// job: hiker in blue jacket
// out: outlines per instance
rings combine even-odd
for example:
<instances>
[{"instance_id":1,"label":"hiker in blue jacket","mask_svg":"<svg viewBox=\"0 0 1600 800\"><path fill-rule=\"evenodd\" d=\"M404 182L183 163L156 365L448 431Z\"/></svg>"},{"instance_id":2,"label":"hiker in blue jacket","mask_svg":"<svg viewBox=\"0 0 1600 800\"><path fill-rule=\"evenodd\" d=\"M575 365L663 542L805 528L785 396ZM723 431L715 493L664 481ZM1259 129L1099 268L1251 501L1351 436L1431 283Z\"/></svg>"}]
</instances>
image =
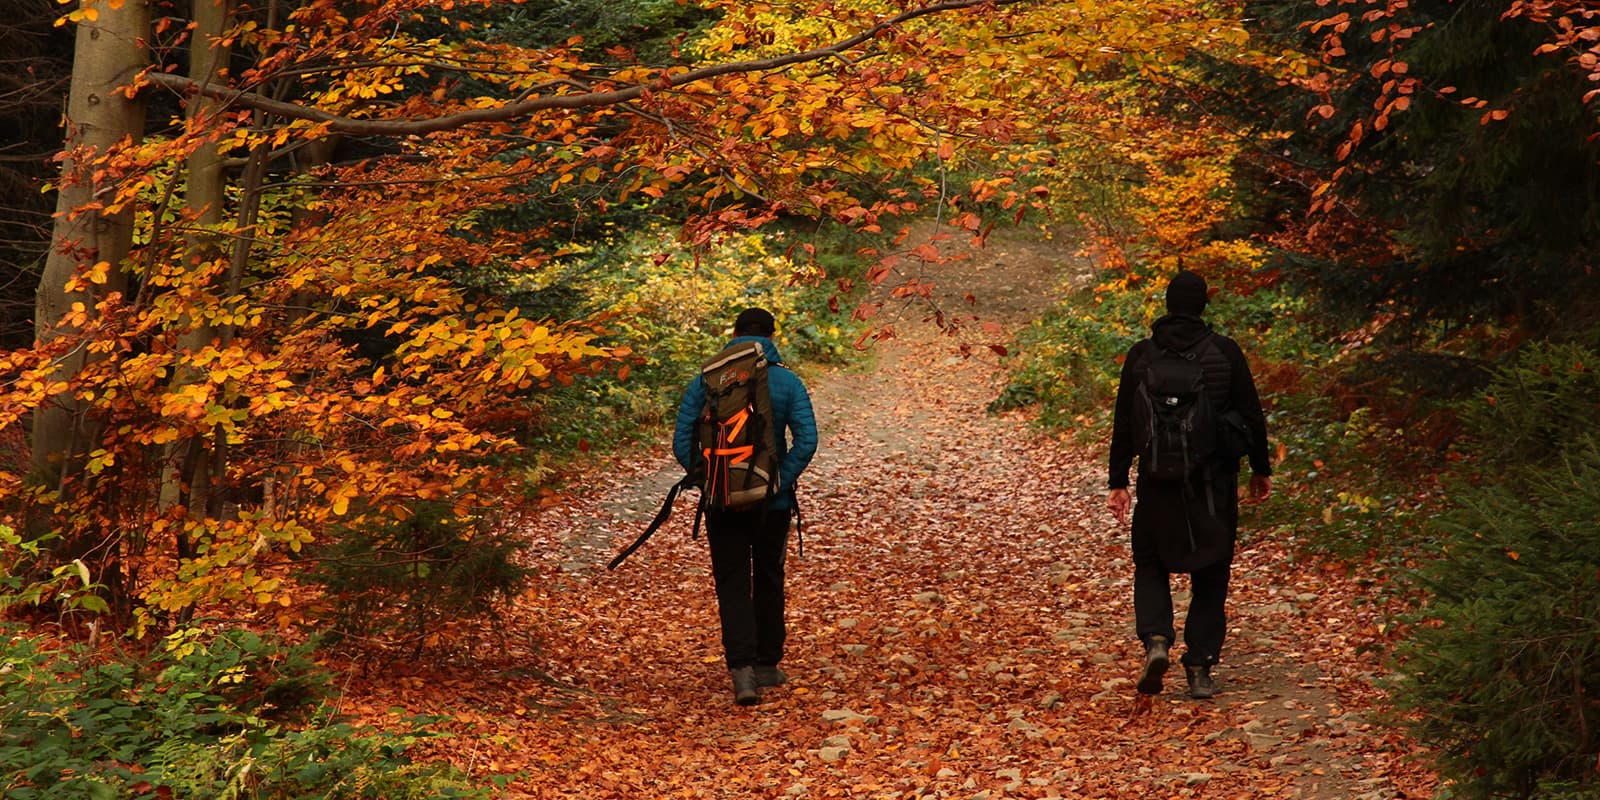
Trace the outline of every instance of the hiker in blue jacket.
<instances>
[{"instance_id":1,"label":"hiker in blue jacket","mask_svg":"<svg viewBox=\"0 0 1600 800\"><path fill-rule=\"evenodd\" d=\"M1213 332L1202 316L1208 301L1208 285L1199 274L1181 269L1168 285L1166 296L1167 313L1152 324L1152 336L1133 345L1125 357L1115 403L1110 454L1107 506L1123 526L1132 507L1131 549L1134 565L1134 602L1136 633L1146 648L1137 690L1145 694L1159 694L1175 633L1169 574L1190 573L1191 598L1184 628L1185 651L1182 658L1192 698L1210 699L1217 691L1210 669L1219 661L1226 632L1225 607L1238 524L1238 477L1240 456L1247 457L1251 472L1249 491L1255 500L1265 500L1272 490L1265 418L1246 357L1234 340ZM1226 448L1190 480L1165 481L1144 475L1144 464L1137 482L1137 507L1129 491L1129 471L1136 454L1136 393L1145 368L1158 351L1186 354L1200 364L1209 401L1220 416L1234 415L1243 440Z\"/></svg>"},{"instance_id":2,"label":"hiker in blue jacket","mask_svg":"<svg viewBox=\"0 0 1600 800\"><path fill-rule=\"evenodd\" d=\"M706 524L725 655L737 703L747 705L758 703L761 689L783 684L787 677L778 667L785 650L785 556L791 517L796 507L794 487L818 448L818 436L809 394L800 379L784 365L772 340L777 325L771 312L753 307L737 315L731 344L759 340L769 362L767 374L780 483L776 494L761 507L743 511L707 511ZM691 473L700 457L695 451L695 429L707 395L705 380L698 374L684 393L677 416L673 447L676 460Z\"/></svg>"}]
</instances>

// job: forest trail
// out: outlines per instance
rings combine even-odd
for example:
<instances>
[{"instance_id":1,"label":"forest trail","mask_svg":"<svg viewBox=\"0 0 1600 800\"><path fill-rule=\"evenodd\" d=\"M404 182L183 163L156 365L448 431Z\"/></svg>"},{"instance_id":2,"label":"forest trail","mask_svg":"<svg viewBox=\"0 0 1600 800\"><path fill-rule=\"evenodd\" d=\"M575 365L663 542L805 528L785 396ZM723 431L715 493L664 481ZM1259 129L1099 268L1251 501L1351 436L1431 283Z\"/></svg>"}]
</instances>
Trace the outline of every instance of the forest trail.
<instances>
[{"instance_id":1,"label":"forest trail","mask_svg":"<svg viewBox=\"0 0 1600 800\"><path fill-rule=\"evenodd\" d=\"M688 537L693 514L689 498L653 540L613 573L604 564L643 529L678 473L664 447L630 468L595 477L528 523L540 546L559 553L505 625L458 662L390 667L359 679L348 696L355 709L379 721L391 706L453 718L446 755L474 773L521 772L504 796L522 798L1238 798L1379 799L1428 796L1434 778L1407 758L1411 748L1375 722L1378 631L1362 587L1340 573L1296 565L1284 546L1247 535L1235 563L1229 640L1214 702L1188 699L1180 668L1168 673L1167 690L1142 714L1132 685L1141 649L1132 634L1131 569L1125 537L1103 506L1104 454L1039 435L1023 416L985 413L1004 380L994 355L983 349L966 359L930 323L897 319L898 338L879 344L873 368L822 374L806 369L821 427L820 453L800 484L805 517L804 556L790 549L788 682L750 709L734 706L721 654L705 542ZM984 249L968 252L963 239L943 244L960 259L927 268L930 281L979 296L975 306L1000 342L1043 310L1075 265L1070 246L998 232ZM1176 578L1180 620L1187 580ZM437 702L417 708L420 687ZM583 496L585 485L614 499Z\"/></svg>"}]
</instances>

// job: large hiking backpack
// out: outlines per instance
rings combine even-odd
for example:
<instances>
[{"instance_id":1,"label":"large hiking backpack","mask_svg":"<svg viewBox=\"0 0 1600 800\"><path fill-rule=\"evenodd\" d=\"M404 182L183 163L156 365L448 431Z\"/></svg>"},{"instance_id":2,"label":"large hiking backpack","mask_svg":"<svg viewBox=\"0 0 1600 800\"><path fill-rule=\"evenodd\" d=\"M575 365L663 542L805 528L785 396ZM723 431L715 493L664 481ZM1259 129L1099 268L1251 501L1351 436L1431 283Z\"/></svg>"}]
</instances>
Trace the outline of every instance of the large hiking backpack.
<instances>
[{"instance_id":1,"label":"large hiking backpack","mask_svg":"<svg viewBox=\"0 0 1600 800\"><path fill-rule=\"evenodd\" d=\"M706 401L696 427L694 449L702 456L700 480L702 509L712 511L753 509L776 494L780 479L768 379L768 362L764 346L758 340L733 343L703 365L700 373L706 387Z\"/></svg>"},{"instance_id":2,"label":"large hiking backpack","mask_svg":"<svg viewBox=\"0 0 1600 800\"><path fill-rule=\"evenodd\" d=\"M697 534L705 511L733 511L754 509L777 493L779 481L778 457L768 382L768 360L761 342L747 341L730 345L702 366L701 373L706 389L705 402L697 420L691 452L701 455L688 475L671 487L661 507L642 535L610 561L607 568L613 570L638 549L669 519L676 498L684 489L700 489L692 536ZM796 517L797 541L800 536L799 506L796 502L786 513Z\"/></svg>"},{"instance_id":3,"label":"large hiking backpack","mask_svg":"<svg viewBox=\"0 0 1600 800\"><path fill-rule=\"evenodd\" d=\"M1206 388L1202 357L1214 344L1208 335L1187 351L1174 351L1151 344L1154 354L1147 359L1138 378L1135 412L1135 442L1140 474L1148 478L1169 481L1187 480L1197 474L1213 460L1218 448L1218 418Z\"/></svg>"}]
</instances>

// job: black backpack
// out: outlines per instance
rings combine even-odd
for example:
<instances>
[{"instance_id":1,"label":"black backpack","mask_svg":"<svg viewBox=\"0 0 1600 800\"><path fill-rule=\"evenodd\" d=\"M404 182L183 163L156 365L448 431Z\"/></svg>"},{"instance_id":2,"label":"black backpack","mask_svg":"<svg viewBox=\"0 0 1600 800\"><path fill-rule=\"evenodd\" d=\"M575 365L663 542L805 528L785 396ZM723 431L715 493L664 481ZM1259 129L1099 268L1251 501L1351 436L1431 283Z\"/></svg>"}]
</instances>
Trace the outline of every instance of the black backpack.
<instances>
[{"instance_id":1,"label":"black backpack","mask_svg":"<svg viewBox=\"0 0 1600 800\"><path fill-rule=\"evenodd\" d=\"M1198 474L1214 460L1218 450L1219 420L1206 388L1202 356L1215 345L1210 334L1186 351L1174 351L1151 344L1154 354L1146 359L1138 376L1134 420L1135 447L1141 476L1162 481L1186 481Z\"/></svg>"}]
</instances>

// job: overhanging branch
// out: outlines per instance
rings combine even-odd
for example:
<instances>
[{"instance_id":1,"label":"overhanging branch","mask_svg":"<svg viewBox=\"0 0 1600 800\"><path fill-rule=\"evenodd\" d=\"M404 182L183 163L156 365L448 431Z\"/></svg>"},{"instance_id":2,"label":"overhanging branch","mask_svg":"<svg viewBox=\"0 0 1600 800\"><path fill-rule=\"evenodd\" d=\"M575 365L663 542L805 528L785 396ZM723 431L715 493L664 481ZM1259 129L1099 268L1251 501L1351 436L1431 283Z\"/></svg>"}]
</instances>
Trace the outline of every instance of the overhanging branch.
<instances>
[{"instance_id":1,"label":"overhanging branch","mask_svg":"<svg viewBox=\"0 0 1600 800\"><path fill-rule=\"evenodd\" d=\"M885 31L924 16L990 5L1000 6L1024 3L1031 0L947 0L905 11L831 45L771 58L714 65L662 77L648 85L635 85L613 90L533 97L490 108L474 109L436 117L401 119L360 119L267 97L260 94L212 85L201 85L184 76L158 72L146 73L143 80L184 94L197 93L231 105L250 108L286 118L327 124L330 131L356 135L393 136L417 135L450 130L474 124L504 122L548 110L595 108L613 106L638 100L651 92L659 92L726 75L765 72L798 64L840 56L873 40Z\"/></svg>"}]
</instances>

